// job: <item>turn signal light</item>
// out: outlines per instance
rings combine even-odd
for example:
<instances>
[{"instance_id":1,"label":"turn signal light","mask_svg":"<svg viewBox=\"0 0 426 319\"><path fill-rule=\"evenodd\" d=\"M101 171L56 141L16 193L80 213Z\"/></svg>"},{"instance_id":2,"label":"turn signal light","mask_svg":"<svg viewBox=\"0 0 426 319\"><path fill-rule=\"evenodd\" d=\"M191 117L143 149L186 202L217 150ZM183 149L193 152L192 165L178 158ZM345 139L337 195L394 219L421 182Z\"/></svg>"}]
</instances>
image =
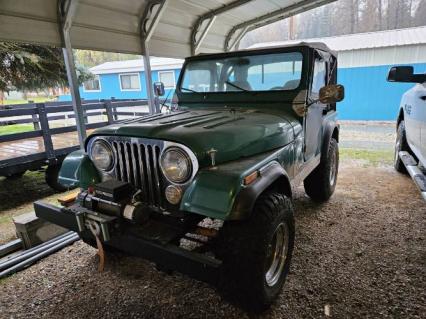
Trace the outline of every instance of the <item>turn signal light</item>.
<instances>
[{"instance_id":1,"label":"turn signal light","mask_svg":"<svg viewBox=\"0 0 426 319\"><path fill-rule=\"evenodd\" d=\"M166 188L165 192L165 196L168 202L174 205L176 205L180 202L182 195L182 191L180 187L174 185L170 185Z\"/></svg>"},{"instance_id":2,"label":"turn signal light","mask_svg":"<svg viewBox=\"0 0 426 319\"><path fill-rule=\"evenodd\" d=\"M254 182L259 176L259 172L257 171L255 171L244 178L244 185L248 185Z\"/></svg>"}]
</instances>

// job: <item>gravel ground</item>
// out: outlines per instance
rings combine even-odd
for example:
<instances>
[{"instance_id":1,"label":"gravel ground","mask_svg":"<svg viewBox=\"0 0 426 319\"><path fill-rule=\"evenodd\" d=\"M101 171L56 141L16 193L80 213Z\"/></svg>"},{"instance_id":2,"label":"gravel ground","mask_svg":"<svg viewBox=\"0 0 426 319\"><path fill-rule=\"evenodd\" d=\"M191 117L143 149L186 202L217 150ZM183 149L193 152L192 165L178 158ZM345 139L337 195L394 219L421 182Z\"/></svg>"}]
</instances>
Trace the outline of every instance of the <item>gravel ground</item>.
<instances>
[{"instance_id":1,"label":"gravel ground","mask_svg":"<svg viewBox=\"0 0 426 319\"><path fill-rule=\"evenodd\" d=\"M396 125L394 121L385 122L371 121L341 121L340 140L340 148L352 148L366 150L393 150L396 137Z\"/></svg>"},{"instance_id":2,"label":"gravel ground","mask_svg":"<svg viewBox=\"0 0 426 319\"><path fill-rule=\"evenodd\" d=\"M325 318L325 309L329 309L329 315L334 318L426 318L426 270L425 205L410 179L393 171L389 166L374 167L361 165L355 160L345 159L342 164L336 192L328 204L316 205L306 197L301 188L295 196L296 222L296 243L291 270L285 287L276 304L261 317L268 318ZM0 282L0 318L120 318L247 318L254 317L224 300L208 285L178 274L168 275L158 272L152 264L137 258L113 256L107 260L106 270L102 273L97 272L96 250L79 242L41 261L32 267Z\"/></svg>"}]
</instances>

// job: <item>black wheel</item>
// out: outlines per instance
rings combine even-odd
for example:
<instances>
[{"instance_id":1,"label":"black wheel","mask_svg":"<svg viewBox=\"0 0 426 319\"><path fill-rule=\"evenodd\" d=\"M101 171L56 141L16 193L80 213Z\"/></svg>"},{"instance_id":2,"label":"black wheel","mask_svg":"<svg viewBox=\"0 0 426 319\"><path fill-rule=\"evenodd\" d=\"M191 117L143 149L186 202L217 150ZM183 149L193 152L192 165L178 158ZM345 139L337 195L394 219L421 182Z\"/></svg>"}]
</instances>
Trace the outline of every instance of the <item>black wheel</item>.
<instances>
[{"instance_id":1,"label":"black wheel","mask_svg":"<svg viewBox=\"0 0 426 319\"><path fill-rule=\"evenodd\" d=\"M399 152L402 151L406 151L410 153L411 153L411 151L406 138L405 125L404 121L402 120L398 125L395 145L394 156L394 168L399 172L404 174L408 174L406 168L404 164L399 156Z\"/></svg>"},{"instance_id":2,"label":"black wheel","mask_svg":"<svg viewBox=\"0 0 426 319\"><path fill-rule=\"evenodd\" d=\"M219 257L223 262L223 278L222 289L226 292L230 293L229 296L246 308L253 311L262 311L267 309L278 296L284 283L289 270L294 244L294 220L292 202L285 195L273 192L267 192L259 197L249 220L243 221L237 221L225 222L219 233L220 250Z\"/></svg>"},{"instance_id":3,"label":"black wheel","mask_svg":"<svg viewBox=\"0 0 426 319\"><path fill-rule=\"evenodd\" d=\"M61 164L56 164L54 165L49 165L46 170L45 175L45 180L48 185L53 189L60 192L63 192L69 190L58 182L58 178L60 169L61 168Z\"/></svg>"},{"instance_id":4,"label":"black wheel","mask_svg":"<svg viewBox=\"0 0 426 319\"><path fill-rule=\"evenodd\" d=\"M333 195L337 182L339 159L339 153L337 139L331 138L330 140L327 154L322 154L320 164L308 176L304 181L304 185L305 191L309 197L315 201L320 202L326 201Z\"/></svg>"},{"instance_id":5,"label":"black wheel","mask_svg":"<svg viewBox=\"0 0 426 319\"><path fill-rule=\"evenodd\" d=\"M9 180L15 180L20 178L24 175L26 171L21 171L23 172L19 172L11 174L4 176Z\"/></svg>"}]
</instances>

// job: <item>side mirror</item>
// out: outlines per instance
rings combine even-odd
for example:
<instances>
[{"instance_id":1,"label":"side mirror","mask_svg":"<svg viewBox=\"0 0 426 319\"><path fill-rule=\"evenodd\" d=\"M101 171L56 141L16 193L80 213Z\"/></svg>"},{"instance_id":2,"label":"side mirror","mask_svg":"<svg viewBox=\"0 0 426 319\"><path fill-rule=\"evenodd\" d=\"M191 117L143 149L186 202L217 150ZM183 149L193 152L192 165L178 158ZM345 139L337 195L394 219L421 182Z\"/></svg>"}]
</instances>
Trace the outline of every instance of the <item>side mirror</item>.
<instances>
[{"instance_id":1,"label":"side mirror","mask_svg":"<svg viewBox=\"0 0 426 319\"><path fill-rule=\"evenodd\" d=\"M339 102L343 100L344 98L344 86L339 84L333 84L322 87L319 92L319 101L324 104L327 104Z\"/></svg>"},{"instance_id":2,"label":"side mirror","mask_svg":"<svg viewBox=\"0 0 426 319\"><path fill-rule=\"evenodd\" d=\"M412 80L414 69L412 66L395 66L390 69L388 74L387 81L392 82L411 82Z\"/></svg>"},{"instance_id":3,"label":"side mirror","mask_svg":"<svg viewBox=\"0 0 426 319\"><path fill-rule=\"evenodd\" d=\"M154 90L154 94L159 97L159 96L163 96L165 95L165 91L164 84L161 82L156 82L153 84Z\"/></svg>"},{"instance_id":4,"label":"side mirror","mask_svg":"<svg viewBox=\"0 0 426 319\"><path fill-rule=\"evenodd\" d=\"M399 82L418 83L422 83L426 81L426 74L414 74L414 68L411 66L395 66L390 69L387 77L387 81L390 82Z\"/></svg>"}]
</instances>

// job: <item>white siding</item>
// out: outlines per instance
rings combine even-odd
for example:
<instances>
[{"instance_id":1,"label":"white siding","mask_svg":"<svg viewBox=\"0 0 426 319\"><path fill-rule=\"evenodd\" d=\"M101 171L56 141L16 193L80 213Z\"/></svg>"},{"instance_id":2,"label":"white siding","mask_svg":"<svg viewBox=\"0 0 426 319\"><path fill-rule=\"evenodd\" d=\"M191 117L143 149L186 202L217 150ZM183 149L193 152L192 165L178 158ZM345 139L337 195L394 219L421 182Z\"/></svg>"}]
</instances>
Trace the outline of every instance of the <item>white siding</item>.
<instances>
[{"instance_id":1,"label":"white siding","mask_svg":"<svg viewBox=\"0 0 426 319\"><path fill-rule=\"evenodd\" d=\"M424 63L426 62L426 44L415 45L401 46L378 48L355 50L351 50L338 52L339 67L345 67L347 68L351 67L374 66L384 65L401 64Z\"/></svg>"}]
</instances>

